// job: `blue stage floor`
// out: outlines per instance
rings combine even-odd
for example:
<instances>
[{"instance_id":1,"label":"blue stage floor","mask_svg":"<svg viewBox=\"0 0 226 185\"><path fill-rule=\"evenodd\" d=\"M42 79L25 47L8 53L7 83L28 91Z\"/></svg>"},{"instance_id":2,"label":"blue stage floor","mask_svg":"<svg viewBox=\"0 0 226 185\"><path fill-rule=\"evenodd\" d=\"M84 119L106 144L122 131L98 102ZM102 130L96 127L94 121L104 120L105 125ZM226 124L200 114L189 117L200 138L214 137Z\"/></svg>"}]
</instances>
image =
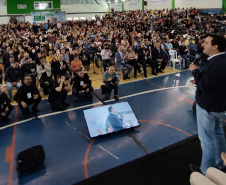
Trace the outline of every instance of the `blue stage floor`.
<instances>
[{"instance_id":1,"label":"blue stage floor","mask_svg":"<svg viewBox=\"0 0 226 185\"><path fill-rule=\"evenodd\" d=\"M193 78L188 70L183 72L127 83L119 86L119 92L120 102L129 102L129 103L141 125L133 130L128 130L100 138L90 139L83 111L94 107L103 106L101 102L94 96L93 102L82 102L76 99L71 95L66 98L71 105L65 112L53 112L47 100L43 100L39 107L41 114L37 120L33 115L26 118L22 116L19 109L17 114L16 107L10 118L11 122L1 122L0 137L1 141L0 156L0 184L24 184L28 185L41 184L55 185L72 184L112 168L143 156L149 152L153 152L193 135L197 134L196 117L190 113L195 93L195 88L188 82ZM32 146L41 144L44 147L46 158L44 165L40 166L38 170L23 174L18 174L16 170L15 157L17 153ZM99 97L103 97L99 89L94 91ZM118 103L113 99L105 103L109 104Z\"/></svg>"}]
</instances>

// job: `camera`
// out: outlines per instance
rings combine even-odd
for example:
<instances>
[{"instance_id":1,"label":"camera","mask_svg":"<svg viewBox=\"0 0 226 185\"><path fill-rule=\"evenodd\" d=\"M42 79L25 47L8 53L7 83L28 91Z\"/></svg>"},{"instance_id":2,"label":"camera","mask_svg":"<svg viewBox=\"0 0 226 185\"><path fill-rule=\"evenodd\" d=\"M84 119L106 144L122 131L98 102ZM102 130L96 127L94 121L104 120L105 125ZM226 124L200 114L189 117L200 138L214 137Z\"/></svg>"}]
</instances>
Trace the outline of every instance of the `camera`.
<instances>
[{"instance_id":1,"label":"camera","mask_svg":"<svg viewBox=\"0 0 226 185\"><path fill-rule=\"evenodd\" d=\"M117 82L117 78L115 76L111 81L112 83L116 83Z\"/></svg>"}]
</instances>

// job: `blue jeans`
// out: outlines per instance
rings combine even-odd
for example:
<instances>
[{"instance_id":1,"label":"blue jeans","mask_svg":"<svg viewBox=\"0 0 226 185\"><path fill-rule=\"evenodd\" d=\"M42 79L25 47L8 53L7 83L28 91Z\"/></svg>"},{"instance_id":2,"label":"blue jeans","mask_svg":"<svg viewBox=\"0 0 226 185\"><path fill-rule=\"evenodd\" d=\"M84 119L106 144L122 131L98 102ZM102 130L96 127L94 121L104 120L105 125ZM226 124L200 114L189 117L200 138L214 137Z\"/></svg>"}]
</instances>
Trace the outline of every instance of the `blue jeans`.
<instances>
[{"instance_id":1,"label":"blue jeans","mask_svg":"<svg viewBox=\"0 0 226 185\"><path fill-rule=\"evenodd\" d=\"M192 63L195 59L195 57L191 55L187 54L185 55L181 55L181 56L185 61L185 68L187 69L189 66L189 60L188 60L189 58Z\"/></svg>"},{"instance_id":2,"label":"blue jeans","mask_svg":"<svg viewBox=\"0 0 226 185\"><path fill-rule=\"evenodd\" d=\"M107 91L105 93L105 99L110 99L111 93L114 88L114 96L117 96L118 94L118 84L113 84L115 85L110 84L106 84L105 82L105 86L107 87Z\"/></svg>"},{"instance_id":3,"label":"blue jeans","mask_svg":"<svg viewBox=\"0 0 226 185\"><path fill-rule=\"evenodd\" d=\"M6 82L7 87L7 91L10 101L12 98L12 90L13 86L12 83L8 82ZM17 82L18 83L14 86L18 89L21 85L20 82Z\"/></svg>"},{"instance_id":4,"label":"blue jeans","mask_svg":"<svg viewBox=\"0 0 226 185\"><path fill-rule=\"evenodd\" d=\"M207 111L203 109L197 104L196 107L197 116L198 132L198 136L200 140L201 144L202 152L202 159L201 166L200 168L203 174L206 174L206 170L210 167L217 167L221 169L225 167L222 159L221 158L221 154L222 152L226 152L226 148L224 132L222 124L223 124L223 119L225 112L212 112L208 113Z\"/></svg>"}]
</instances>

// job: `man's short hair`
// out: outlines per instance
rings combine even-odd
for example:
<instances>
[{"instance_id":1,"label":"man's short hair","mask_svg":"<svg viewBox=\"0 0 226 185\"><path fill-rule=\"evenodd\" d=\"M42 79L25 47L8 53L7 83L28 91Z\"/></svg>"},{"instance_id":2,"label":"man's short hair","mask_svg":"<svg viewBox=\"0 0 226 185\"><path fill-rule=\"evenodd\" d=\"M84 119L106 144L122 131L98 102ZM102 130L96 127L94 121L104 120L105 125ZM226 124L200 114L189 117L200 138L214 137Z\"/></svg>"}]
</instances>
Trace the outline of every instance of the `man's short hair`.
<instances>
[{"instance_id":1,"label":"man's short hair","mask_svg":"<svg viewBox=\"0 0 226 185\"><path fill-rule=\"evenodd\" d=\"M113 107L111 106L110 107L109 105L108 110L110 113Z\"/></svg>"},{"instance_id":2,"label":"man's short hair","mask_svg":"<svg viewBox=\"0 0 226 185\"><path fill-rule=\"evenodd\" d=\"M226 48L226 40L224 36L217 34L209 34L208 36L212 38L213 38L211 42L211 44L212 46L217 45L218 47L218 51L220 52L224 52Z\"/></svg>"}]
</instances>

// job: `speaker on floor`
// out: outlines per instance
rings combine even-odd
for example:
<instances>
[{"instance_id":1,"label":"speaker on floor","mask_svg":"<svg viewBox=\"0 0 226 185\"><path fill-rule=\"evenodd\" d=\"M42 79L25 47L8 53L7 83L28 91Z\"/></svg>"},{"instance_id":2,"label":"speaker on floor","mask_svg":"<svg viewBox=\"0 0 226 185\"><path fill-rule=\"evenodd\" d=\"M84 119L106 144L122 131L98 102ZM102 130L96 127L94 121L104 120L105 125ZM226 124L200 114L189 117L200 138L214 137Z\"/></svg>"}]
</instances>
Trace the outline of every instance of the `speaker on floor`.
<instances>
[{"instance_id":1,"label":"speaker on floor","mask_svg":"<svg viewBox=\"0 0 226 185\"><path fill-rule=\"evenodd\" d=\"M44 162L45 158L45 155L44 150L42 145L38 145L27 149L17 154L16 159L17 166L17 170L23 172L21 171L25 171L35 167L40 164Z\"/></svg>"},{"instance_id":2,"label":"speaker on floor","mask_svg":"<svg viewBox=\"0 0 226 185\"><path fill-rule=\"evenodd\" d=\"M144 6L147 6L147 1L144 1Z\"/></svg>"}]
</instances>

